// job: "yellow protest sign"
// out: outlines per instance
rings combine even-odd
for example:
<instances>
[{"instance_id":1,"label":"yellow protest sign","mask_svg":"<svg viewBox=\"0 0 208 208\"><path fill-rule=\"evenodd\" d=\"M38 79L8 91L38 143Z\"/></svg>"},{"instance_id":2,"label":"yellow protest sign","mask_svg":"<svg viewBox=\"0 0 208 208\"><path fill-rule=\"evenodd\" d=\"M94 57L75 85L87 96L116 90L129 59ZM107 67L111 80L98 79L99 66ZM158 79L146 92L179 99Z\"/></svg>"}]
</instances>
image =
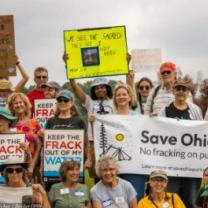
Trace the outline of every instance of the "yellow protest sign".
<instances>
[{"instance_id":1,"label":"yellow protest sign","mask_svg":"<svg viewBox=\"0 0 208 208\"><path fill-rule=\"evenodd\" d=\"M125 26L115 26L117 27L101 28L86 29L78 30L72 30L64 31L64 38L65 50L69 57L66 64L67 70L67 79L90 77L112 75L127 74L128 72L127 54L126 33Z\"/></svg>"}]
</instances>

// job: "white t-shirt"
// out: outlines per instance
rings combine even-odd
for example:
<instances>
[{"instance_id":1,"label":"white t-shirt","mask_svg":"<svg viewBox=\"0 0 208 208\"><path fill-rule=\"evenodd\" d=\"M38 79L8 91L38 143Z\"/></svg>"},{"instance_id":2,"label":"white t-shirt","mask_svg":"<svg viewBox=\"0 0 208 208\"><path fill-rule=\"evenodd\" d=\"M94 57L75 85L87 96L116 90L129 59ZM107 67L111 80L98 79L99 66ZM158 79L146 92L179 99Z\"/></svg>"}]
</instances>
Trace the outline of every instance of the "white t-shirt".
<instances>
[{"instance_id":1,"label":"white t-shirt","mask_svg":"<svg viewBox=\"0 0 208 208\"><path fill-rule=\"evenodd\" d=\"M88 115L93 114L98 114L102 115L109 114L113 114L115 112L115 108L112 99L107 99L103 101L99 100L92 100L89 95L86 95L86 98L84 106L88 112ZM90 122L88 122L88 138L91 142L92 141L94 140L93 135L93 128Z\"/></svg>"}]
</instances>

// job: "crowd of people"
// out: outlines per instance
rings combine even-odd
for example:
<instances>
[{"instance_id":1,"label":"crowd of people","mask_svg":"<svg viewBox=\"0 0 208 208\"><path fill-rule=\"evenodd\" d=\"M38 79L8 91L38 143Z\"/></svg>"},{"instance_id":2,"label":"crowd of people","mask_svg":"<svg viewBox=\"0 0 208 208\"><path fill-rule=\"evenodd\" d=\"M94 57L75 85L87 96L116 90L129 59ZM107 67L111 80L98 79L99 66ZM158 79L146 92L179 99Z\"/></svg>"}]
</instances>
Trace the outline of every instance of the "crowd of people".
<instances>
[{"instance_id":1,"label":"crowd of people","mask_svg":"<svg viewBox=\"0 0 208 208\"><path fill-rule=\"evenodd\" d=\"M32 186L31 204L38 204L44 208L75 207L99 208L104 207L112 208L116 207L145 208L181 208L208 207L208 168L204 170L202 179L186 177L170 177L162 170L153 170L149 175L135 174L120 174L118 163L112 156L104 155L95 161L94 144L95 139L93 125L97 115L138 115L145 114L151 116L160 116L180 120L208 120L208 83L206 79L197 87L189 76L177 77L177 66L171 62L164 62L159 69L160 75L160 84L154 86L150 78L144 76L136 83L135 74L131 69L126 77L126 83L119 82L113 90L105 76L96 78L91 83L89 96L73 78L68 81L72 91L61 88L60 84L55 81L48 81L48 70L43 67L37 67L34 72L35 87L25 95L21 91L29 78L25 69L17 58L17 67L22 75L22 79L14 88L8 77L1 77L0 82L0 134L25 133L26 142L19 144L27 156L24 163L7 161L0 165L1 175L6 179L0 186L18 188ZM44 129L65 130L73 130L80 129L84 130L84 168L90 168L96 183L91 189L84 184L80 182L80 163L73 159L65 161L60 165L59 174L61 178L48 182L44 182L42 175L44 132L34 115L34 103L36 99L48 99L49 97L57 100L55 115L48 119ZM86 109L88 117L87 123L83 120L75 103L75 96ZM196 89L200 92L200 96L196 97ZM23 204L28 202L22 199ZM63 61L66 61L66 54Z\"/></svg>"}]
</instances>

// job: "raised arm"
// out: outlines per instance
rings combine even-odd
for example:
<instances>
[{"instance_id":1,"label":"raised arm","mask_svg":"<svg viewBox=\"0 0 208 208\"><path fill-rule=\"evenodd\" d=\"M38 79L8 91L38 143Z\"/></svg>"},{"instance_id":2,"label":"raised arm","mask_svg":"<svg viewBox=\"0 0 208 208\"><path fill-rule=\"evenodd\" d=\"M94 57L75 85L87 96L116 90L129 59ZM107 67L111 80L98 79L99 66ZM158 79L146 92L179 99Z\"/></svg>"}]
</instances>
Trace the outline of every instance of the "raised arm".
<instances>
[{"instance_id":1,"label":"raised arm","mask_svg":"<svg viewBox=\"0 0 208 208\"><path fill-rule=\"evenodd\" d=\"M132 99L133 106L137 106L137 96L135 84L135 72L133 70L129 70L129 72L126 76L126 83L131 87L133 95L133 101Z\"/></svg>"},{"instance_id":2,"label":"raised arm","mask_svg":"<svg viewBox=\"0 0 208 208\"><path fill-rule=\"evenodd\" d=\"M70 79L69 82L75 95L80 101L82 104L85 104L86 96L85 92L84 92L80 86L76 83L74 79ZM69 55L66 53L64 53L62 57L62 58L64 62L66 67L66 62L69 58Z\"/></svg>"},{"instance_id":3,"label":"raised arm","mask_svg":"<svg viewBox=\"0 0 208 208\"><path fill-rule=\"evenodd\" d=\"M29 79L29 76L24 68L20 62L17 56L16 57L16 65L22 77L22 78L17 84L14 89L15 92L20 92L23 88Z\"/></svg>"},{"instance_id":4,"label":"raised arm","mask_svg":"<svg viewBox=\"0 0 208 208\"><path fill-rule=\"evenodd\" d=\"M80 101L82 104L85 104L86 99L86 95L85 93L80 86L76 83L74 79L70 79L69 82L71 86L73 91L76 96Z\"/></svg>"}]
</instances>

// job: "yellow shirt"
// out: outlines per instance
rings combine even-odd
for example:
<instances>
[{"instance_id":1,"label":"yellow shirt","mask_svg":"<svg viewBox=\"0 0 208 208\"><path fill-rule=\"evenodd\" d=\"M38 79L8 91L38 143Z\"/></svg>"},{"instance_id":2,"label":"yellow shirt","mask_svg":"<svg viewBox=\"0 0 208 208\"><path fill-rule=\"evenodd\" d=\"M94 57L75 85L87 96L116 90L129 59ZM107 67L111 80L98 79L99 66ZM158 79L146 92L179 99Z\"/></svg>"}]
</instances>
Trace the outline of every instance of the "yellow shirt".
<instances>
[{"instance_id":1,"label":"yellow shirt","mask_svg":"<svg viewBox=\"0 0 208 208\"><path fill-rule=\"evenodd\" d=\"M175 193L167 193L168 200L165 200L165 198L159 203L154 203L158 206L153 205L155 204L150 200L148 196L147 196L140 200L137 206L137 208L180 208L186 208L186 207L179 196ZM172 195L173 194L173 198L174 202L174 207L173 206L172 199Z\"/></svg>"}]
</instances>

